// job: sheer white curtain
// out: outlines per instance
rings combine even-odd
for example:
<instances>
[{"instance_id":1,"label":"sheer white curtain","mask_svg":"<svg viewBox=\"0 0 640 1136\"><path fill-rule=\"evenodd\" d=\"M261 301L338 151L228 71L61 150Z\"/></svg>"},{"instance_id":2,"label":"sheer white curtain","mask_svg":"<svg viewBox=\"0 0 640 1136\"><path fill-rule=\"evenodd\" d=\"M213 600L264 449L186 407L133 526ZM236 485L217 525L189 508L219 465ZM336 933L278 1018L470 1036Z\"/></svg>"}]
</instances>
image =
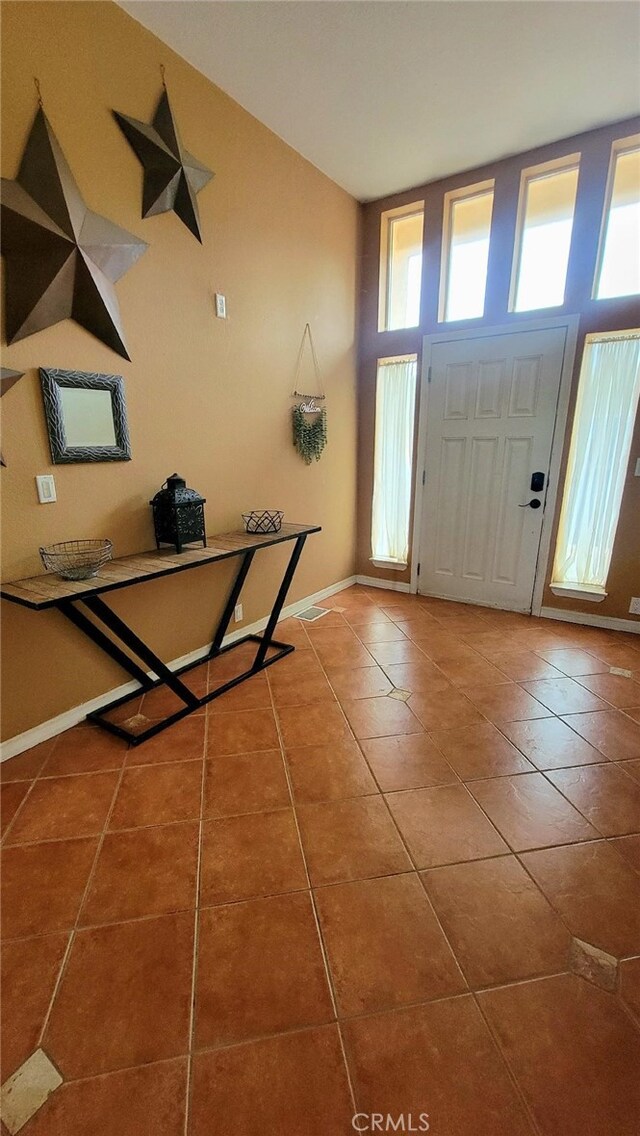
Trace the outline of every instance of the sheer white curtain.
<instances>
[{"instance_id":1,"label":"sheer white curtain","mask_svg":"<svg viewBox=\"0 0 640 1136\"><path fill-rule=\"evenodd\" d=\"M372 507L372 559L387 561L400 567L406 566L408 552L416 378L417 358L379 362L377 371L373 502Z\"/></svg>"},{"instance_id":2,"label":"sheer white curtain","mask_svg":"<svg viewBox=\"0 0 640 1136\"><path fill-rule=\"evenodd\" d=\"M636 336L587 343L582 364L553 574L553 583L604 588L610 565L640 390L640 338Z\"/></svg>"}]
</instances>

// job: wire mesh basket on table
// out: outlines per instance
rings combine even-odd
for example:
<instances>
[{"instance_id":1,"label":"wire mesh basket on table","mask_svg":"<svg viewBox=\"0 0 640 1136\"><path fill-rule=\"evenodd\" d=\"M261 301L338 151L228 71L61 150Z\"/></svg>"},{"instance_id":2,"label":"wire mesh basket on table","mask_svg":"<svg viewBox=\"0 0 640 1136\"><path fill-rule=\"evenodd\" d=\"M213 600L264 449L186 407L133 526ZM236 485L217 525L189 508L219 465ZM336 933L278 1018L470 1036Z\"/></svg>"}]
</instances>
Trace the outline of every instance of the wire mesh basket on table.
<instances>
[{"instance_id":1,"label":"wire mesh basket on table","mask_svg":"<svg viewBox=\"0 0 640 1136\"><path fill-rule=\"evenodd\" d=\"M274 533L280 531L284 515L284 511L274 510L258 510L242 515L245 527L247 533L258 534Z\"/></svg>"},{"instance_id":2,"label":"wire mesh basket on table","mask_svg":"<svg viewBox=\"0 0 640 1136\"><path fill-rule=\"evenodd\" d=\"M42 561L46 569L54 572L64 579L75 580L89 579L96 576L101 566L111 559L113 545L109 539L86 539L60 542L39 549Z\"/></svg>"}]
</instances>

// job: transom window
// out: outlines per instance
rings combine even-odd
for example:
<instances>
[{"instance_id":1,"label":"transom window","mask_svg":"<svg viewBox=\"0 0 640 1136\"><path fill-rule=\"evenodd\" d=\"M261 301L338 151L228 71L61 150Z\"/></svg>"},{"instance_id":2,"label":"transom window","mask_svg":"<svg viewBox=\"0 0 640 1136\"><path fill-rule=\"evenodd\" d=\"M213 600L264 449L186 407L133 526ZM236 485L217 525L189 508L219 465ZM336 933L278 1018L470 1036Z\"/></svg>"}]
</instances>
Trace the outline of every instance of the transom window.
<instances>
[{"instance_id":1,"label":"transom window","mask_svg":"<svg viewBox=\"0 0 640 1136\"><path fill-rule=\"evenodd\" d=\"M640 136L620 140L613 145L603 220L599 261L596 275L594 296L597 300L640 293Z\"/></svg>"},{"instance_id":2,"label":"transom window","mask_svg":"<svg viewBox=\"0 0 640 1136\"><path fill-rule=\"evenodd\" d=\"M494 182L488 181L445 194L444 203L443 246L440 297L440 322L479 318L484 314Z\"/></svg>"},{"instance_id":3,"label":"transom window","mask_svg":"<svg viewBox=\"0 0 640 1136\"><path fill-rule=\"evenodd\" d=\"M418 326L420 317L424 202L415 203L383 213L381 219L381 249L380 268L379 331L392 330Z\"/></svg>"},{"instance_id":4,"label":"transom window","mask_svg":"<svg viewBox=\"0 0 640 1136\"><path fill-rule=\"evenodd\" d=\"M574 154L562 159L522 171L518 216L518 226L514 256L510 310L519 312L558 306L564 304L565 288L579 171L580 154Z\"/></svg>"}]
</instances>

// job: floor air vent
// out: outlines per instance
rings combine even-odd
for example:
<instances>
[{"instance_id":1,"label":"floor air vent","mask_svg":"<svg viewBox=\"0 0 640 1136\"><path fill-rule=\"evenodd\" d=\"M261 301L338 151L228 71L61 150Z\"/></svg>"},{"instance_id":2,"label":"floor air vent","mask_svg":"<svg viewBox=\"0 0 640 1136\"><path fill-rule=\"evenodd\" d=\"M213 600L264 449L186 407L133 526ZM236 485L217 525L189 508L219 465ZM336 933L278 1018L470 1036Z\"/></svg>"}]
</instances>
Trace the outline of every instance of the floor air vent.
<instances>
[{"instance_id":1,"label":"floor air vent","mask_svg":"<svg viewBox=\"0 0 640 1136\"><path fill-rule=\"evenodd\" d=\"M310 622L314 621L326 615L330 609L326 609L313 606L297 614L296 618Z\"/></svg>"}]
</instances>

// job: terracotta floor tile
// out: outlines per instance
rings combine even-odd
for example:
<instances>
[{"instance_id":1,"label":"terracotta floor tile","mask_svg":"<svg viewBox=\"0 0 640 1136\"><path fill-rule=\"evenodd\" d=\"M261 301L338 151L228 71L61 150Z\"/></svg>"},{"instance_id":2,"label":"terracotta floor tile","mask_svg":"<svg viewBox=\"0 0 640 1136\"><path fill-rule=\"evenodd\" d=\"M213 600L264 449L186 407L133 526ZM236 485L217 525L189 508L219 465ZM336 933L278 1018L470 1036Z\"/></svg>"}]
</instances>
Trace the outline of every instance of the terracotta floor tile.
<instances>
[{"instance_id":1,"label":"terracotta floor tile","mask_svg":"<svg viewBox=\"0 0 640 1136\"><path fill-rule=\"evenodd\" d=\"M201 869L200 903L204 906L305 889L308 883L292 809L250 814L208 821L204 823Z\"/></svg>"},{"instance_id":2,"label":"terracotta floor tile","mask_svg":"<svg viewBox=\"0 0 640 1136\"><path fill-rule=\"evenodd\" d=\"M295 798L298 803L310 803L365 795L378 792L376 784L357 744L352 741L330 745L301 747L287 750L286 755Z\"/></svg>"},{"instance_id":3,"label":"terracotta floor tile","mask_svg":"<svg viewBox=\"0 0 640 1136\"><path fill-rule=\"evenodd\" d=\"M593 642L588 650L598 658L607 663L609 667L614 667L634 669L638 668L638 652L637 647L621 644L615 640L611 642L605 639L602 643Z\"/></svg>"},{"instance_id":4,"label":"terracotta floor tile","mask_svg":"<svg viewBox=\"0 0 640 1136\"><path fill-rule=\"evenodd\" d=\"M69 935L65 933L3 943L1 955L2 1014L0 1019L2 1064L0 1076L2 1084L37 1048L40 1034L66 950Z\"/></svg>"},{"instance_id":5,"label":"terracotta floor tile","mask_svg":"<svg viewBox=\"0 0 640 1136\"><path fill-rule=\"evenodd\" d=\"M565 714L589 712L608 709L608 704L594 694L572 678L567 677L555 679L545 679L525 682L523 686L531 695L555 714Z\"/></svg>"},{"instance_id":6,"label":"terracotta floor tile","mask_svg":"<svg viewBox=\"0 0 640 1136\"><path fill-rule=\"evenodd\" d=\"M273 749L278 746L278 737L274 715L271 709L213 713L207 715L207 726L208 736L207 753L208 757Z\"/></svg>"},{"instance_id":7,"label":"terracotta floor tile","mask_svg":"<svg viewBox=\"0 0 640 1136\"><path fill-rule=\"evenodd\" d=\"M477 652L467 643L453 634L448 632L444 629L429 631L425 637L415 641L425 656L433 662L438 663L445 660L458 659L468 659L473 660L477 659Z\"/></svg>"},{"instance_id":8,"label":"terracotta floor tile","mask_svg":"<svg viewBox=\"0 0 640 1136\"><path fill-rule=\"evenodd\" d=\"M195 907L199 826L195 821L152 828L141 828L131 831L106 834L98 858L88 894L80 918L81 925L108 923L145 916L166 914Z\"/></svg>"},{"instance_id":9,"label":"terracotta floor tile","mask_svg":"<svg viewBox=\"0 0 640 1136\"><path fill-rule=\"evenodd\" d=\"M49 1099L24 1130L27 1136L131 1136L183 1136L187 1082L187 1061L183 1059L163 1062L63 1085Z\"/></svg>"},{"instance_id":10,"label":"terracotta floor tile","mask_svg":"<svg viewBox=\"0 0 640 1136\"><path fill-rule=\"evenodd\" d=\"M501 729L538 770L544 770L602 762L602 754L561 720L554 717L520 722L505 723L501 724Z\"/></svg>"},{"instance_id":11,"label":"terracotta floor tile","mask_svg":"<svg viewBox=\"0 0 640 1136\"><path fill-rule=\"evenodd\" d=\"M0 779L2 783L15 781L30 780L38 776L58 739L53 738L0 763Z\"/></svg>"},{"instance_id":12,"label":"terracotta floor tile","mask_svg":"<svg viewBox=\"0 0 640 1136\"><path fill-rule=\"evenodd\" d=\"M3 897L1 930L3 938L23 937L65 930L73 926L79 909L97 848L97 837L6 848L2 855L2 877Z\"/></svg>"},{"instance_id":13,"label":"terracotta floor tile","mask_svg":"<svg viewBox=\"0 0 640 1136\"><path fill-rule=\"evenodd\" d=\"M521 856L522 862L554 907L562 917L574 936L618 957L640 954L640 878L606 840L533 852Z\"/></svg>"},{"instance_id":14,"label":"terracotta floor tile","mask_svg":"<svg viewBox=\"0 0 640 1136\"><path fill-rule=\"evenodd\" d=\"M488 630L485 632L468 634L464 636L464 641L467 646L467 652L473 651L474 655L479 654L492 662L497 654L521 654L528 653L526 648L519 644L513 631L497 630L492 631Z\"/></svg>"},{"instance_id":15,"label":"terracotta floor tile","mask_svg":"<svg viewBox=\"0 0 640 1136\"><path fill-rule=\"evenodd\" d=\"M519 1084L543 1132L560 1136L584 1136L585 1132L633 1135L640 1112L640 1079L637 1074L640 1057L640 1036L615 997L574 975L562 975L482 993L479 998Z\"/></svg>"},{"instance_id":16,"label":"terracotta floor tile","mask_svg":"<svg viewBox=\"0 0 640 1136\"><path fill-rule=\"evenodd\" d=\"M204 715L197 715L186 718L145 742L128 750L125 763L127 766L175 762L202 759L204 752L205 732L206 726Z\"/></svg>"},{"instance_id":17,"label":"terracotta floor tile","mask_svg":"<svg viewBox=\"0 0 640 1136\"><path fill-rule=\"evenodd\" d=\"M609 842L625 859L640 874L640 835L631 835L615 838L611 838Z\"/></svg>"},{"instance_id":18,"label":"terracotta floor tile","mask_svg":"<svg viewBox=\"0 0 640 1136\"><path fill-rule=\"evenodd\" d=\"M160 685L143 695L140 713L152 721L158 720L184 709L185 705L182 699L167 687ZM192 712L196 716L204 715L205 711L203 706Z\"/></svg>"},{"instance_id":19,"label":"terracotta floor tile","mask_svg":"<svg viewBox=\"0 0 640 1136\"><path fill-rule=\"evenodd\" d=\"M419 733L422 727L420 723L404 702L386 698L357 699L343 702L343 709L356 737L361 739Z\"/></svg>"},{"instance_id":20,"label":"terracotta floor tile","mask_svg":"<svg viewBox=\"0 0 640 1136\"><path fill-rule=\"evenodd\" d=\"M395 622L395 626L407 638L415 641L425 637L432 631L438 631L440 629L436 621L426 615L412 614L411 619L405 619Z\"/></svg>"},{"instance_id":21,"label":"terracotta floor tile","mask_svg":"<svg viewBox=\"0 0 640 1136\"><path fill-rule=\"evenodd\" d=\"M212 715L237 711L271 710L271 697L266 675L262 673L254 676L207 703L207 715Z\"/></svg>"},{"instance_id":22,"label":"terracotta floor tile","mask_svg":"<svg viewBox=\"0 0 640 1136\"><path fill-rule=\"evenodd\" d=\"M307 626L312 626L305 623L297 617L289 617L279 622L276 627L275 639L297 647L308 647L309 643L307 632ZM331 613L321 618L331 620L335 613Z\"/></svg>"},{"instance_id":23,"label":"terracotta floor tile","mask_svg":"<svg viewBox=\"0 0 640 1136\"><path fill-rule=\"evenodd\" d=\"M4 782L0 787L0 828L3 836L31 788L32 782L27 781L19 782Z\"/></svg>"},{"instance_id":24,"label":"terracotta floor tile","mask_svg":"<svg viewBox=\"0 0 640 1136\"><path fill-rule=\"evenodd\" d=\"M486 685L506 683L507 679L505 675L493 665L479 655L476 659L442 659L439 665L444 673L455 686L461 689L482 684Z\"/></svg>"},{"instance_id":25,"label":"terracotta floor tile","mask_svg":"<svg viewBox=\"0 0 640 1136\"><path fill-rule=\"evenodd\" d=\"M329 1026L261 1040L195 1056L193 1069L192 1136L262 1136L284 1134L303 1136L345 1136L350 1130L353 1111L337 1026Z\"/></svg>"},{"instance_id":26,"label":"terracotta floor tile","mask_svg":"<svg viewBox=\"0 0 640 1136\"><path fill-rule=\"evenodd\" d=\"M254 642L246 642L237 644L230 650L225 650L217 657L209 660L209 683L210 689L243 673L250 669L255 659L258 648L258 644Z\"/></svg>"},{"instance_id":27,"label":"terracotta floor tile","mask_svg":"<svg viewBox=\"0 0 640 1136\"><path fill-rule=\"evenodd\" d=\"M486 722L468 727L460 729L431 731L431 737L459 777L464 781L531 771L533 767L493 724Z\"/></svg>"},{"instance_id":28,"label":"terracotta floor tile","mask_svg":"<svg viewBox=\"0 0 640 1136\"><path fill-rule=\"evenodd\" d=\"M362 749L383 792L429 787L434 785L456 783L457 778L451 767L426 733L362 740Z\"/></svg>"},{"instance_id":29,"label":"terracotta floor tile","mask_svg":"<svg viewBox=\"0 0 640 1136\"><path fill-rule=\"evenodd\" d=\"M408 690L415 693L451 690L452 685L441 670L425 656L421 662L389 664L384 665L384 671L393 685L398 688Z\"/></svg>"},{"instance_id":30,"label":"terracotta floor tile","mask_svg":"<svg viewBox=\"0 0 640 1136\"><path fill-rule=\"evenodd\" d=\"M309 625L309 637L313 647L318 653L324 648L334 644L351 645L357 645L359 641L354 630L339 616L334 616L338 621L332 627L320 622L315 626Z\"/></svg>"},{"instance_id":31,"label":"terracotta floor tile","mask_svg":"<svg viewBox=\"0 0 640 1136\"><path fill-rule=\"evenodd\" d=\"M640 758L619 763L619 767L631 776L637 781L640 782Z\"/></svg>"},{"instance_id":32,"label":"terracotta floor tile","mask_svg":"<svg viewBox=\"0 0 640 1136\"><path fill-rule=\"evenodd\" d=\"M337 641L317 644L314 638L314 643L318 657L324 667L362 667L374 665L374 657L356 636L352 635L349 640ZM391 647L397 644L385 644L379 646Z\"/></svg>"},{"instance_id":33,"label":"terracotta floor tile","mask_svg":"<svg viewBox=\"0 0 640 1136\"><path fill-rule=\"evenodd\" d=\"M351 734L343 713L337 703L329 703L310 706L283 708L277 711L284 744L288 749L301 746L343 743L351 740Z\"/></svg>"},{"instance_id":34,"label":"terracotta floor tile","mask_svg":"<svg viewBox=\"0 0 640 1136\"><path fill-rule=\"evenodd\" d=\"M426 789L388 794L387 801L418 869L499 855L508 851L505 843L462 785L448 785Z\"/></svg>"},{"instance_id":35,"label":"terracotta floor tile","mask_svg":"<svg viewBox=\"0 0 640 1136\"><path fill-rule=\"evenodd\" d=\"M323 674L319 672L306 678L292 678L273 687L273 702L277 708L295 706L309 706L316 703L334 701L336 696L329 683ZM363 668L363 672L369 669Z\"/></svg>"},{"instance_id":36,"label":"terracotta floor tile","mask_svg":"<svg viewBox=\"0 0 640 1136\"><path fill-rule=\"evenodd\" d=\"M519 980L538 975L555 973L568 968L571 936L539 890L513 855L432 869L421 874L424 884L457 959L472 989Z\"/></svg>"},{"instance_id":37,"label":"terracotta floor tile","mask_svg":"<svg viewBox=\"0 0 640 1136\"><path fill-rule=\"evenodd\" d=\"M409 700L408 704L412 711L427 730L451 729L467 725L481 724L485 720L482 715L463 693L452 687L446 691L425 692L413 694Z\"/></svg>"},{"instance_id":38,"label":"terracotta floor tile","mask_svg":"<svg viewBox=\"0 0 640 1136\"><path fill-rule=\"evenodd\" d=\"M640 958L636 958L622 961L620 967L620 996L630 1007L640 1021Z\"/></svg>"},{"instance_id":39,"label":"terracotta floor tile","mask_svg":"<svg viewBox=\"0 0 640 1136\"><path fill-rule=\"evenodd\" d=\"M640 708L627 708L624 712L634 721L640 723Z\"/></svg>"},{"instance_id":40,"label":"terracotta floor tile","mask_svg":"<svg viewBox=\"0 0 640 1136\"><path fill-rule=\"evenodd\" d=\"M611 710L604 712L599 712L564 716L565 722L575 731L597 748L610 760L618 761L640 757L640 726L619 710Z\"/></svg>"},{"instance_id":41,"label":"terracotta floor tile","mask_svg":"<svg viewBox=\"0 0 640 1136\"><path fill-rule=\"evenodd\" d=\"M393 685L380 667L372 666L360 668L328 668L327 675L337 697L341 701L385 696L393 689Z\"/></svg>"},{"instance_id":42,"label":"terracotta floor tile","mask_svg":"<svg viewBox=\"0 0 640 1136\"><path fill-rule=\"evenodd\" d=\"M200 919L196 1009L196 1046L201 1047L224 1045L273 1033L330 1022L334 1015L318 934L309 894L303 892L202 909Z\"/></svg>"},{"instance_id":43,"label":"terracotta floor tile","mask_svg":"<svg viewBox=\"0 0 640 1136\"><path fill-rule=\"evenodd\" d=\"M129 768L125 770L115 801L109 824L111 830L157 825L197 818L200 814L202 771L203 762L194 761Z\"/></svg>"},{"instance_id":44,"label":"terracotta floor tile","mask_svg":"<svg viewBox=\"0 0 640 1136\"><path fill-rule=\"evenodd\" d=\"M381 624L388 626L392 624L393 620L378 607L370 607L362 610L347 611L344 616L345 622L356 631L360 628L368 628L372 626Z\"/></svg>"},{"instance_id":45,"label":"terracotta floor tile","mask_svg":"<svg viewBox=\"0 0 640 1136\"><path fill-rule=\"evenodd\" d=\"M188 688L199 697L202 697L208 693L209 687L209 663L207 658L205 661L183 673L179 676Z\"/></svg>"},{"instance_id":46,"label":"terracotta floor tile","mask_svg":"<svg viewBox=\"0 0 640 1136\"><path fill-rule=\"evenodd\" d=\"M358 625L354 627L356 633L365 646L374 645L379 643L398 642L411 638L410 629L416 624L397 624L390 621L385 623L377 622L365 625ZM420 624L424 633L425 624Z\"/></svg>"},{"instance_id":47,"label":"terracotta floor tile","mask_svg":"<svg viewBox=\"0 0 640 1136\"><path fill-rule=\"evenodd\" d=\"M464 996L435 1003L345 1022L343 1027L350 1068L359 1110L367 1114L376 1113L394 1118L411 1115L417 1132L422 1114L435 1136L532 1136L532 1130L504 1065L487 1028L471 997Z\"/></svg>"},{"instance_id":48,"label":"terracotta floor tile","mask_svg":"<svg viewBox=\"0 0 640 1136\"><path fill-rule=\"evenodd\" d=\"M412 663L422 663L425 659L425 653L413 642L409 640L395 642L371 644L370 650L373 660L385 669L389 664Z\"/></svg>"},{"instance_id":49,"label":"terracotta floor tile","mask_svg":"<svg viewBox=\"0 0 640 1136\"><path fill-rule=\"evenodd\" d=\"M485 717L499 725L505 722L550 717L552 712L516 683L506 683L500 685L480 686L467 688L465 694Z\"/></svg>"},{"instance_id":50,"label":"terracotta floor tile","mask_svg":"<svg viewBox=\"0 0 640 1136\"><path fill-rule=\"evenodd\" d=\"M528 680L562 677L563 672L546 661L537 654L531 651L523 651L519 652L499 650L492 652L491 662L510 681L520 682Z\"/></svg>"},{"instance_id":51,"label":"terracotta floor tile","mask_svg":"<svg viewBox=\"0 0 640 1136\"><path fill-rule=\"evenodd\" d=\"M205 763L205 782L203 816L211 818L266 811L290 806L291 802L282 756L279 749L268 751L224 756Z\"/></svg>"},{"instance_id":52,"label":"terracotta floor tile","mask_svg":"<svg viewBox=\"0 0 640 1136\"><path fill-rule=\"evenodd\" d=\"M314 886L411 870L411 863L382 798L378 795L324 803L298 806L298 819L311 881Z\"/></svg>"},{"instance_id":53,"label":"terracotta floor tile","mask_svg":"<svg viewBox=\"0 0 640 1136\"><path fill-rule=\"evenodd\" d=\"M614 707L623 709L640 707L640 683L628 677L606 673L582 676L579 683Z\"/></svg>"},{"instance_id":54,"label":"terracotta floor tile","mask_svg":"<svg viewBox=\"0 0 640 1136\"><path fill-rule=\"evenodd\" d=\"M569 802L551 785L541 773L530 773L482 781L470 782L469 789L513 850L518 851L598 838L599 834Z\"/></svg>"},{"instance_id":55,"label":"terracotta floor tile","mask_svg":"<svg viewBox=\"0 0 640 1136\"><path fill-rule=\"evenodd\" d=\"M609 666L586 651L578 648L550 649L542 648L540 653L544 659L568 676L573 677L584 675L591 675L610 670Z\"/></svg>"},{"instance_id":56,"label":"terracotta floor tile","mask_svg":"<svg viewBox=\"0 0 640 1136\"><path fill-rule=\"evenodd\" d=\"M79 725L58 736L52 751L41 772L43 777L55 777L64 775L118 769L122 767L126 756L128 743L108 733L99 726Z\"/></svg>"},{"instance_id":57,"label":"terracotta floor tile","mask_svg":"<svg viewBox=\"0 0 640 1136\"><path fill-rule=\"evenodd\" d=\"M185 1053L187 1049L192 976L194 915L191 911L173 915L83 930L76 934L61 985L55 1000L42 1045L67 1080L164 1059Z\"/></svg>"},{"instance_id":58,"label":"terracotta floor tile","mask_svg":"<svg viewBox=\"0 0 640 1136\"><path fill-rule=\"evenodd\" d=\"M310 646L308 650L298 650L282 658L268 670L268 682L273 690L280 684L288 686L293 679L303 679L323 674L322 668L315 653Z\"/></svg>"},{"instance_id":59,"label":"terracotta floor tile","mask_svg":"<svg viewBox=\"0 0 640 1136\"><path fill-rule=\"evenodd\" d=\"M613 763L578 768L549 771L548 777L582 814L605 836L625 835L640 832L640 785Z\"/></svg>"},{"instance_id":60,"label":"terracotta floor tile","mask_svg":"<svg viewBox=\"0 0 640 1136\"><path fill-rule=\"evenodd\" d=\"M38 780L29 797L8 834L8 842L12 844L87 836L101 833L111 806L119 776L118 771Z\"/></svg>"},{"instance_id":61,"label":"terracotta floor tile","mask_svg":"<svg viewBox=\"0 0 640 1136\"><path fill-rule=\"evenodd\" d=\"M318 890L315 894L340 1013L349 1016L459 993L467 988L416 875L412 873L344 884Z\"/></svg>"}]
</instances>

